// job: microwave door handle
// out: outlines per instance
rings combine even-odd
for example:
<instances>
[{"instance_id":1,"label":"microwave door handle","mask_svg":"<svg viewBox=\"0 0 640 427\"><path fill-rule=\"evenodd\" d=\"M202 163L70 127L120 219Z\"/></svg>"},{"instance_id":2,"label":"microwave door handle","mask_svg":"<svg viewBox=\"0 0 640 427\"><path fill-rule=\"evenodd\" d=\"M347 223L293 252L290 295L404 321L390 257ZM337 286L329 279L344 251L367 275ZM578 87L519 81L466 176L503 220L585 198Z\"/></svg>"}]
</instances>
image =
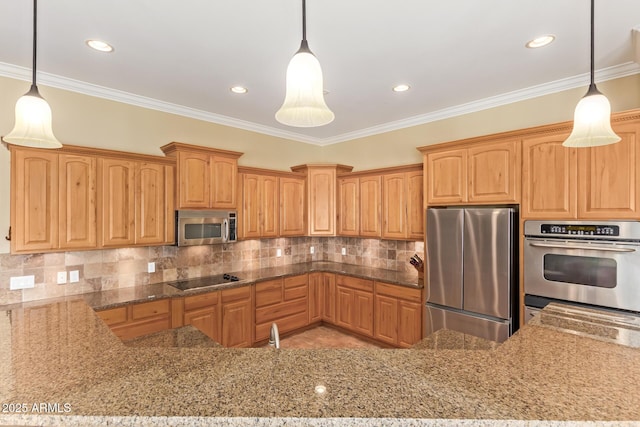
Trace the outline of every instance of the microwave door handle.
<instances>
[{"instance_id":1,"label":"microwave door handle","mask_svg":"<svg viewBox=\"0 0 640 427\"><path fill-rule=\"evenodd\" d=\"M578 245L565 245L542 243L529 243L529 245L533 247L548 248L573 249L579 249L597 251L604 251L626 253L630 252L634 252L637 250L633 248L622 248L604 247L584 245L576 246Z\"/></svg>"},{"instance_id":2,"label":"microwave door handle","mask_svg":"<svg viewBox=\"0 0 640 427\"><path fill-rule=\"evenodd\" d=\"M229 233L229 223L227 219L224 219L223 222L223 233L222 238L223 242L227 242L228 241Z\"/></svg>"}]
</instances>

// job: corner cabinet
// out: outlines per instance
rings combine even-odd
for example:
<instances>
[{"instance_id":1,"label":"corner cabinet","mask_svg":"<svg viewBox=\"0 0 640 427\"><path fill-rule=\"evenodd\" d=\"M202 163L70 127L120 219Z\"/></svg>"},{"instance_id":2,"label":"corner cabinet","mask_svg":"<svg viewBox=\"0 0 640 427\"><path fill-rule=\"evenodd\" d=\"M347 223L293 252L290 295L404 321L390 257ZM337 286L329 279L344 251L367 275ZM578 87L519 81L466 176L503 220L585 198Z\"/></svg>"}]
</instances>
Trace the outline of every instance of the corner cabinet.
<instances>
[{"instance_id":1,"label":"corner cabinet","mask_svg":"<svg viewBox=\"0 0 640 427\"><path fill-rule=\"evenodd\" d=\"M176 209L237 209L237 160L243 153L210 148L175 142L162 146L161 150L168 156L176 159L177 170L176 187Z\"/></svg>"},{"instance_id":2,"label":"corner cabinet","mask_svg":"<svg viewBox=\"0 0 640 427\"><path fill-rule=\"evenodd\" d=\"M516 138L509 138L502 141L469 140L419 148L424 153L424 167L426 175L426 203L430 205L507 203L518 203L520 196L520 141Z\"/></svg>"}]
</instances>

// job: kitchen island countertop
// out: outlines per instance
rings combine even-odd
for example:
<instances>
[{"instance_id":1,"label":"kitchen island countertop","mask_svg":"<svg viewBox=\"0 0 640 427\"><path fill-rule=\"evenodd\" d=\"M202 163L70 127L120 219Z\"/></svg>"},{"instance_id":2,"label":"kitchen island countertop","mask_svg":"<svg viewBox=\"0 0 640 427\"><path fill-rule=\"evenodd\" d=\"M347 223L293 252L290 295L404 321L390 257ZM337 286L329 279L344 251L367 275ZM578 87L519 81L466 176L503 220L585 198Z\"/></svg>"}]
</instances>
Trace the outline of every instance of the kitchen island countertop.
<instances>
[{"instance_id":1,"label":"kitchen island countertop","mask_svg":"<svg viewBox=\"0 0 640 427\"><path fill-rule=\"evenodd\" d=\"M640 349L611 343L609 330L604 340L592 338L602 333L602 325L589 329L589 321L575 320L583 326L581 331L568 331L557 321L545 321L545 316L557 317L557 313L547 309L506 342L492 349L460 350L427 345L408 350L382 349L357 349L292 350L179 347L127 347L115 337L83 299L71 299L41 306L29 306L0 312L0 401L3 405L0 424L25 425L197 425L458 425L465 419L465 425L579 425L588 420L634 425L640 418ZM318 384L326 387L326 393L316 393ZM625 334L638 334L638 330L626 330Z\"/></svg>"}]
</instances>

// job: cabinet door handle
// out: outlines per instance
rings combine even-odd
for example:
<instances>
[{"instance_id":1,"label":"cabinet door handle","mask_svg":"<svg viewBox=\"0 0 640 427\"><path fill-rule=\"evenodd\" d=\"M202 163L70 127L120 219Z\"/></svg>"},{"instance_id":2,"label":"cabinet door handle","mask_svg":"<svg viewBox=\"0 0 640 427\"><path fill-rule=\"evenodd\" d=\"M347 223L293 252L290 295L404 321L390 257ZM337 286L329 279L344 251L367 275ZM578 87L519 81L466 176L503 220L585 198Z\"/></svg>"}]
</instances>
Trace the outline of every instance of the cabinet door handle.
<instances>
[{"instance_id":1,"label":"cabinet door handle","mask_svg":"<svg viewBox=\"0 0 640 427\"><path fill-rule=\"evenodd\" d=\"M6 236L5 237L6 240L9 241L11 240L11 225L9 228L8 235Z\"/></svg>"},{"instance_id":2,"label":"cabinet door handle","mask_svg":"<svg viewBox=\"0 0 640 427\"><path fill-rule=\"evenodd\" d=\"M637 250L633 248L605 247L582 245L562 245L558 244L536 243L529 243L529 245L533 247L548 248L572 249L576 249L598 251L621 252L626 253L630 252L634 252Z\"/></svg>"}]
</instances>

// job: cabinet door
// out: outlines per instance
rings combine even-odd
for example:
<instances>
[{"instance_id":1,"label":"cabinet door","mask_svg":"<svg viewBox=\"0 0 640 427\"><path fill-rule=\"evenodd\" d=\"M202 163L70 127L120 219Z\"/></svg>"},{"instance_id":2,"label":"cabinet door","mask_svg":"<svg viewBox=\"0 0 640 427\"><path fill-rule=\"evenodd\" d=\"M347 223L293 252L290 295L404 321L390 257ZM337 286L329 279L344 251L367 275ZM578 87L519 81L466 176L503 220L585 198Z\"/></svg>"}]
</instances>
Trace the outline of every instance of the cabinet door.
<instances>
[{"instance_id":1,"label":"cabinet door","mask_svg":"<svg viewBox=\"0 0 640 427\"><path fill-rule=\"evenodd\" d=\"M466 149L451 150L429 153L427 155L425 169L427 176L427 204L431 205L444 204L461 203L467 201L467 154Z\"/></svg>"},{"instance_id":2,"label":"cabinet door","mask_svg":"<svg viewBox=\"0 0 640 427\"><path fill-rule=\"evenodd\" d=\"M359 178L340 178L338 181L338 234L346 236L358 236L360 229L359 221L360 217L359 194Z\"/></svg>"},{"instance_id":3,"label":"cabinet door","mask_svg":"<svg viewBox=\"0 0 640 427\"><path fill-rule=\"evenodd\" d=\"M520 176L519 172L520 156L520 148L519 141L513 140L480 145L468 147L468 201L480 203L515 203L519 202Z\"/></svg>"},{"instance_id":4,"label":"cabinet door","mask_svg":"<svg viewBox=\"0 0 640 427\"><path fill-rule=\"evenodd\" d=\"M252 343L253 318L252 314L251 287L247 286L238 288L226 289L221 292L222 306L222 311L221 315L222 319L222 345L226 347L250 347Z\"/></svg>"},{"instance_id":5,"label":"cabinet door","mask_svg":"<svg viewBox=\"0 0 640 427\"><path fill-rule=\"evenodd\" d=\"M210 187L211 191L210 198L210 207L222 209L237 209L236 199L237 179L237 159L235 159L219 156L212 156L210 161L211 167L211 178Z\"/></svg>"},{"instance_id":6,"label":"cabinet door","mask_svg":"<svg viewBox=\"0 0 640 427\"><path fill-rule=\"evenodd\" d=\"M383 225L382 238L401 239L406 238L407 234L406 214L407 198L405 183L405 173L396 173L392 174L387 174L383 176Z\"/></svg>"},{"instance_id":7,"label":"cabinet door","mask_svg":"<svg viewBox=\"0 0 640 427\"><path fill-rule=\"evenodd\" d=\"M58 155L54 152L43 150L27 150L12 148L13 164L11 187L12 195L12 226L13 234L11 242L11 252L23 252L52 249L56 248L58 244Z\"/></svg>"},{"instance_id":8,"label":"cabinet door","mask_svg":"<svg viewBox=\"0 0 640 427\"><path fill-rule=\"evenodd\" d=\"M279 177L280 212L279 219L280 224L279 231L280 236L302 236L306 234L305 193L305 179L293 177Z\"/></svg>"},{"instance_id":9,"label":"cabinet door","mask_svg":"<svg viewBox=\"0 0 640 427\"><path fill-rule=\"evenodd\" d=\"M308 173L308 191L309 223L309 235L335 235L336 229L335 223L336 213L335 205L336 193L336 172L335 168L309 168Z\"/></svg>"},{"instance_id":10,"label":"cabinet door","mask_svg":"<svg viewBox=\"0 0 640 427\"><path fill-rule=\"evenodd\" d=\"M263 237L274 237L278 236L279 218L279 197L278 178L273 176L262 176L260 184L261 192L261 209L260 211L261 219L260 223L261 227L261 231L260 235Z\"/></svg>"},{"instance_id":11,"label":"cabinet door","mask_svg":"<svg viewBox=\"0 0 640 427\"><path fill-rule=\"evenodd\" d=\"M242 199L242 228L241 226L242 237L247 238L255 238L260 237L260 195L260 179L259 175L253 174L243 174Z\"/></svg>"},{"instance_id":12,"label":"cabinet door","mask_svg":"<svg viewBox=\"0 0 640 427\"><path fill-rule=\"evenodd\" d=\"M165 191L164 197L165 219L165 243L172 245L175 243L175 178L175 167L170 165L164 165L165 173L165 183L164 187Z\"/></svg>"},{"instance_id":13,"label":"cabinet door","mask_svg":"<svg viewBox=\"0 0 640 427\"><path fill-rule=\"evenodd\" d=\"M203 153L187 152L181 151L177 153L178 175L178 194L177 209L190 208L209 208L211 204L210 201L211 194L210 187L211 178L210 155Z\"/></svg>"},{"instance_id":14,"label":"cabinet door","mask_svg":"<svg viewBox=\"0 0 640 427\"><path fill-rule=\"evenodd\" d=\"M340 286L336 286L335 324L348 329L353 329L354 295L354 290Z\"/></svg>"},{"instance_id":15,"label":"cabinet door","mask_svg":"<svg viewBox=\"0 0 640 427\"><path fill-rule=\"evenodd\" d=\"M576 200L577 160L576 149L563 147L562 144L567 137L569 133L564 132L545 136L524 139L522 145L523 150L522 197L521 212L522 218L561 219L576 218Z\"/></svg>"},{"instance_id":16,"label":"cabinet door","mask_svg":"<svg viewBox=\"0 0 640 427\"><path fill-rule=\"evenodd\" d=\"M360 236L371 237L380 237L382 232L381 219L382 193L381 180L383 179L379 176L373 176L369 177L361 177L359 181L359 193L360 199L359 203L360 225Z\"/></svg>"},{"instance_id":17,"label":"cabinet door","mask_svg":"<svg viewBox=\"0 0 640 427\"><path fill-rule=\"evenodd\" d=\"M407 206L406 210L407 218L407 238L411 239L420 240L424 240L424 228L425 222L424 218L423 195L423 175L422 171L416 171L412 172L406 172L406 178Z\"/></svg>"},{"instance_id":18,"label":"cabinet door","mask_svg":"<svg viewBox=\"0 0 640 427\"><path fill-rule=\"evenodd\" d=\"M110 159L99 159L101 179L100 188L100 218L101 226L100 244L105 247L114 246L122 246L134 243L135 213L135 196L134 192L135 162Z\"/></svg>"},{"instance_id":19,"label":"cabinet door","mask_svg":"<svg viewBox=\"0 0 640 427\"><path fill-rule=\"evenodd\" d=\"M197 328L206 335L220 344L219 319L218 305L208 307L189 311L184 313L184 325L191 325Z\"/></svg>"},{"instance_id":20,"label":"cabinet door","mask_svg":"<svg viewBox=\"0 0 640 427\"><path fill-rule=\"evenodd\" d=\"M334 273L322 273L322 289L321 293L322 307L322 320L329 323L335 323L335 319L336 287L336 278Z\"/></svg>"},{"instance_id":21,"label":"cabinet door","mask_svg":"<svg viewBox=\"0 0 640 427\"><path fill-rule=\"evenodd\" d=\"M93 157L63 154L59 156L59 244L59 248L84 248L88 249L97 247L97 209L96 192L97 160Z\"/></svg>"},{"instance_id":22,"label":"cabinet door","mask_svg":"<svg viewBox=\"0 0 640 427\"><path fill-rule=\"evenodd\" d=\"M397 342L398 346L408 348L422 339L422 305L418 303L398 300L398 340Z\"/></svg>"},{"instance_id":23,"label":"cabinet door","mask_svg":"<svg viewBox=\"0 0 640 427\"><path fill-rule=\"evenodd\" d=\"M159 244L165 242L165 232L166 226L165 222L170 220L166 218L165 203L165 166L161 164L147 163L145 162L138 165L136 176L136 215L135 230L136 234L135 241L138 244Z\"/></svg>"},{"instance_id":24,"label":"cabinet door","mask_svg":"<svg viewBox=\"0 0 640 427\"><path fill-rule=\"evenodd\" d=\"M578 188L578 217L586 219L638 219L639 213L638 205L640 201L640 184L638 170L638 145L640 141L640 124L636 122L618 124L614 122L614 131L623 139L619 142L609 145L578 150L579 173Z\"/></svg>"},{"instance_id":25,"label":"cabinet door","mask_svg":"<svg viewBox=\"0 0 640 427\"><path fill-rule=\"evenodd\" d=\"M322 312L323 300L322 296L323 276L323 272L313 272L309 274L309 297L308 302L309 324L318 322L322 320Z\"/></svg>"},{"instance_id":26,"label":"cabinet door","mask_svg":"<svg viewBox=\"0 0 640 427\"><path fill-rule=\"evenodd\" d=\"M398 300L395 298L382 295L376 295L375 300L375 326L374 330L376 339L396 346L398 339Z\"/></svg>"},{"instance_id":27,"label":"cabinet door","mask_svg":"<svg viewBox=\"0 0 640 427\"><path fill-rule=\"evenodd\" d=\"M374 305L373 294L370 292L355 290L353 296L353 304L354 308L353 317L353 330L359 333L370 337L374 337L374 324L373 317Z\"/></svg>"}]
</instances>

